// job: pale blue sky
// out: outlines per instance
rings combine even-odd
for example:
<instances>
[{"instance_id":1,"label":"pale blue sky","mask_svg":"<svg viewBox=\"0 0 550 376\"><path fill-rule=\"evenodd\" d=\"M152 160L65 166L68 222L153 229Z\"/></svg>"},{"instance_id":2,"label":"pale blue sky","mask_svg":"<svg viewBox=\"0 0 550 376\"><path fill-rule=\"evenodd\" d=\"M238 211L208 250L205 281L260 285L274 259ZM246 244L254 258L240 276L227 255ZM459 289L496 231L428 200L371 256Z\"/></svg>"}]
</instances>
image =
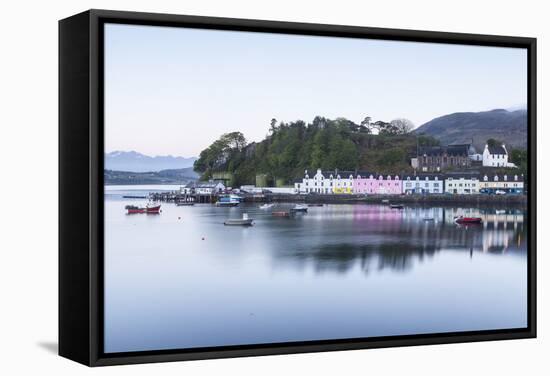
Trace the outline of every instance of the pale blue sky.
<instances>
[{"instance_id":1,"label":"pale blue sky","mask_svg":"<svg viewBox=\"0 0 550 376\"><path fill-rule=\"evenodd\" d=\"M309 122L317 115L333 118L345 117L359 123L367 114L375 120L389 121L399 117L409 118L418 126L435 117L455 112L478 111L516 106L527 102L527 54L525 49L470 46L241 32L111 24L106 24L105 31L105 151L134 150L151 155L165 155L196 156L224 132L240 130L250 142L264 139L272 117L284 121L302 120Z\"/></svg>"}]
</instances>

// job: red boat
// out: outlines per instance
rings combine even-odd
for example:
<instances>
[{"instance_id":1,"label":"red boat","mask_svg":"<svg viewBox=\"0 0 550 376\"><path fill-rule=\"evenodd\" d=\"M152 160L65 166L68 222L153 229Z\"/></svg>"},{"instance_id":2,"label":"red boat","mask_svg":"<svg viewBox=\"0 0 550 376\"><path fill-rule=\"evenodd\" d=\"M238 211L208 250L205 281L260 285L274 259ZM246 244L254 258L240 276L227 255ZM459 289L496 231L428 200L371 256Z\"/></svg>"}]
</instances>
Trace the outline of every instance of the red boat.
<instances>
[{"instance_id":1,"label":"red boat","mask_svg":"<svg viewBox=\"0 0 550 376\"><path fill-rule=\"evenodd\" d=\"M158 206L147 206L145 209L147 214L159 214L160 212L161 205L156 205Z\"/></svg>"},{"instance_id":2,"label":"red boat","mask_svg":"<svg viewBox=\"0 0 550 376\"><path fill-rule=\"evenodd\" d=\"M481 224L482 220L482 218L478 217L465 217L461 216L455 218L455 222L458 224Z\"/></svg>"},{"instance_id":3,"label":"red boat","mask_svg":"<svg viewBox=\"0 0 550 376\"><path fill-rule=\"evenodd\" d=\"M161 205L151 206L147 205L146 207L139 207L132 205L128 205L124 208L126 209L128 214L140 214L144 213L151 214L159 214L160 212Z\"/></svg>"}]
</instances>

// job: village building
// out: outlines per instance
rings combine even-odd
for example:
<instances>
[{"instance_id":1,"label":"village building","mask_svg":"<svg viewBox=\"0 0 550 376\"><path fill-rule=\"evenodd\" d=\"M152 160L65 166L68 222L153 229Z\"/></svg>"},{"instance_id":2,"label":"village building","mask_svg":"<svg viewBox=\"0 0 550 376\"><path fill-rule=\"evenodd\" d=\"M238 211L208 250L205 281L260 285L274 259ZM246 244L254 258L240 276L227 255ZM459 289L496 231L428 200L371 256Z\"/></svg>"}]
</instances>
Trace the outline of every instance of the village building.
<instances>
[{"instance_id":1,"label":"village building","mask_svg":"<svg viewBox=\"0 0 550 376\"><path fill-rule=\"evenodd\" d=\"M321 169L317 169L314 175L311 177L306 169L304 178L300 181L295 181L295 188L297 192L304 194L314 193L319 194L353 194L353 187L354 173L345 171L340 172L336 170L334 171L322 171Z\"/></svg>"},{"instance_id":2,"label":"village building","mask_svg":"<svg viewBox=\"0 0 550 376\"><path fill-rule=\"evenodd\" d=\"M525 192L524 180L524 176L515 174L513 175L488 175L486 174L479 178L479 189L480 193L486 193L493 194L502 192L503 193L521 194Z\"/></svg>"},{"instance_id":3,"label":"village building","mask_svg":"<svg viewBox=\"0 0 550 376\"><path fill-rule=\"evenodd\" d=\"M467 194L479 194L479 178L478 173L448 173L445 177L445 193L452 194L458 194L462 195Z\"/></svg>"},{"instance_id":4,"label":"village building","mask_svg":"<svg viewBox=\"0 0 550 376\"><path fill-rule=\"evenodd\" d=\"M333 193L333 176L331 173L327 173L323 174L322 169L317 169L316 173L310 177L308 170L305 170L305 175L301 182L295 182L295 188L299 193L303 193L307 194L312 193L325 194L329 194ZM324 175L327 174L329 177L327 180Z\"/></svg>"},{"instance_id":5,"label":"village building","mask_svg":"<svg viewBox=\"0 0 550 376\"><path fill-rule=\"evenodd\" d=\"M207 181L209 182L199 182L194 185L194 193L198 195L213 195L218 193L222 193L225 189L225 185L221 182L211 181Z\"/></svg>"},{"instance_id":6,"label":"village building","mask_svg":"<svg viewBox=\"0 0 550 376\"><path fill-rule=\"evenodd\" d=\"M329 179L332 184L333 188L333 194L353 194L353 190L354 174L353 172L335 172L334 175L332 174L329 175Z\"/></svg>"},{"instance_id":7,"label":"village building","mask_svg":"<svg viewBox=\"0 0 550 376\"><path fill-rule=\"evenodd\" d=\"M262 187L258 187L254 185L244 185L240 187L240 192L258 195L267 193L282 194L294 194L298 193L297 187L267 187L269 186Z\"/></svg>"},{"instance_id":8,"label":"village building","mask_svg":"<svg viewBox=\"0 0 550 376\"><path fill-rule=\"evenodd\" d=\"M443 194L444 190L444 179L442 175L438 174L422 174L418 175L406 175L402 176L402 193L407 194Z\"/></svg>"},{"instance_id":9,"label":"village building","mask_svg":"<svg viewBox=\"0 0 550 376\"><path fill-rule=\"evenodd\" d=\"M484 150L482 157L482 165L485 167L516 167L515 164L508 162L508 153L505 145L491 145L486 144Z\"/></svg>"},{"instance_id":10,"label":"village building","mask_svg":"<svg viewBox=\"0 0 550 376\"><path fill-rule=\"evenodd\" d=\"M393 176L389 175L385 176L381 175L376 175L371 173L359 172L353 182L353 193L358 194L402 194L402 183L401 178L397 175Z\"/></svg>"},{"instance_id":11,"label":"village building","mask_svg":"<svg viewBox=\"0 0 550 376\"><path fill-rule=\"evenodd\" d=\"M418 151L417 157L411 159L411 166L421 172L438 172L450 169L466 168L470 167L472 160L470 156L476 153L475 148L470 144L461 144L459 145L437 146L419 148Z\"/></svg>"}]
</instances>

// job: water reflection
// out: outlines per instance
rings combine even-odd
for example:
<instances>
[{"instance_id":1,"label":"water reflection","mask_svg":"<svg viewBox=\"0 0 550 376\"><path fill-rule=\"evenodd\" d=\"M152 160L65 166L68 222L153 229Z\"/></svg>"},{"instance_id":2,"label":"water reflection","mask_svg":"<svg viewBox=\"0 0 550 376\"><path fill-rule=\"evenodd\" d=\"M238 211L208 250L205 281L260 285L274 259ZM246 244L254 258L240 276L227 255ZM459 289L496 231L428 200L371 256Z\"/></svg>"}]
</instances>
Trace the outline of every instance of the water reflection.
<instances>
[{"instance_id":1,"label":"water reflection","mask_svg":"<svg viewBox=\"0 0 550 376\"><path fill-rule=\"evenodd\" d=\"M512 253L524 256L527 248L526 239L526 227L524 223L524 211L517 209L509 210L490 208L411 207L399 210L377 205L356 205L351 207L347 206L329 206L312 210L299 223L298 228L309 227L303 223L324 221L323 237L294 238L295 246L291 248L282 244L277 244L272 247L272 257L276 268L287 267L292 263L295 268L304 269L309 264L317 273L332 272L343 274L355 268L359 268L365 273L387 269L397 272L405 272L442 251L451 251L464 253L465 257L473 258L478 252L496 254ZM454 220L459 215L483 218L481 225L457 225Z\"/></svg>"},{"instance_id":2,"label":"water reflection","mask_svg":"<svg viewBox=\"0 0 550 376\"><path fill-rule=\"evenodd\" d=\"M527 262L526 225L523 211L499 208L411 207L397 211L381 205L333 205L309 208L308 213L290 218L278 218L252 204L227 209L204 204L189 207L164 204L160 216L126 215L123 206L136 203L111 192L105 200L105 338L106 352L150 350L326 339L514 328L526 326ZM222 225L227 218L241 218L245 211L256 221L253 227L245 228ZM483 225L465 227L456 225L453 220L458 214L483 217ZM276 210L288 210L292 205L277 205Z\"/></svg>"}]
</instances>

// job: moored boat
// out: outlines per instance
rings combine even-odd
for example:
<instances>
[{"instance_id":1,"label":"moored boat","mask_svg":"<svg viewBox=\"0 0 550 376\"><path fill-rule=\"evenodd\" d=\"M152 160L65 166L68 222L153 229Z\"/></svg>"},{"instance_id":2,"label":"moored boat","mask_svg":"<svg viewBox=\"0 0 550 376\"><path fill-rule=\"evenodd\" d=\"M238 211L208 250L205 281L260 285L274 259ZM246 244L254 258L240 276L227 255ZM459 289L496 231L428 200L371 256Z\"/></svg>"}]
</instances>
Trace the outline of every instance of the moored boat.
<instances>
[{"instance_id":1,"label":"moored boat","mask_svg":"<svg viewBox=\"0 0 550 376\"><path fill-rule=\"evenodd\" d=\"M393 209L404 209L404 205L400 204L390 204L390 208Z\"/></svg>"},{"instance_id":2,"label":"moored boat","mask_svg":"<svg viewBox=\"0 0 550 376\"><path fill-rule=\"evenodd\" d=\"M307 212L308 208L306 205L300 204L298 204L289 210L292 212Z\"/></svg>"},{"instance_id":3,"label":"moored boat","mask_svg":"<svg viewBox=\"0 0 550 376\"><path fill-rule=\"evenodd\" d=\"M133 205L126 205L125 208L127 210L127 214L140 214L144 213L151 214L159 214L160 212L161 205L148 204L144 207L140 207Z\"/></svg>"},{"instance_id":4,"label":"moored boat","mask_svg":"<svg viewBox=\"0 0 550 376\"><path fill-rule=\"evenodd\" d=\"M455 223L460 224L481 224L482 222L482 218L478 217L468 217L458 216L460 217L455 217Z\"/></svg>"},{"instance_id":5,"label":"moored boat","mask_svg":"<svg viewBox=\"0 0 550 376\"><path fill-rule=\"evenodd\" d=\"M242 219L229 219L224 222L224 225L241 226L251 226L253 223L253 219L249 218L247 213L243 213Z\"/></svg>"},{"instance_id":6,"label":"moored boat","mask_svg":"<svg viewBox=\"0 0 550 376\"><path fill-rule=\"evenodd\" d=\"M269 209L273 207L275 205L271 203L270 204L266 203L258 207L261 209Z\"/></svg>"},{"instance_id":7,"label":"moored boat","mask_svg":"<svg viewBox=\"0 0 550 376\"><path fill-rule=\"evenodd\" d=\"M273 213L272 211L272 216L277 217L289 217L290 215L290 213L286 211L274 211Z\"/></svg>"},{"instance_id":8,"label":"moored boat","mask_svg":"<svg viewBox=\"0 0 550 376\"><path fill-rule=\"evenodd\" d=\"M322 207L325 205L321 203L311 203L313 204L309 204L306 206L311 207Z\"/></svg>"},{"instance_id":9,"label":"moored boat","mask_svg":"<svg viewBox=\"0 0 550 376\"><path fill-rule=\"evenodd\" d=\"M145 213L145 208L143 208L133 205L126 205L125 208L127 210L127 214L134 214Z\"/></svg>"},{"instance_id":10,"label":"moored boat","mask_svg":"<svg viewBox=\"0 0 550 376\"><path fill-rule=\"evenodd\" d=\"M159 214L160 212L161 205L150 205L148 204L145 209L145 212L148 214Z\"/></svg>"},{"instance_id":11,"label":"moored boat","mask_svg":"<svg viewBox=\"0 0 550 376\"><path fill-rule=\"evenodd\" d=\"M216 205L221 207L226 206L232 207L233 206L238 206L240 202L240 197L236 195L232 194L225 194L227 195L223 195L219 196L218 203L217 201Z\"/></svg>"}]
</instances>

